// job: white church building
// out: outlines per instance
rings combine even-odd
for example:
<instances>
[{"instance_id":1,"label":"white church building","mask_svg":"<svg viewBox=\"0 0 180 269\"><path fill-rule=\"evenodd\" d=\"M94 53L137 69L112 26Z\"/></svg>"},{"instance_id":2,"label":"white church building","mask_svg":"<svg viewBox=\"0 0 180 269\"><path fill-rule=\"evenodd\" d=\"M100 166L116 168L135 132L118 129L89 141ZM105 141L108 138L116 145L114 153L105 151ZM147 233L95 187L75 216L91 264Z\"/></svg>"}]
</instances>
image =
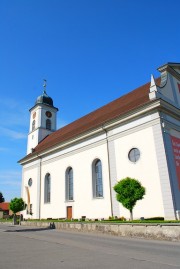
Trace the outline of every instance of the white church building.
<instances>
[{"instance_id":1,"label":"white church building","mask_svg":"<svg viewBox=\"0 0 180 269\"><path fill-rule=\"evenodd\" d=\"M76 219L85 216L90 219L107 219L112 216L129 218L129 211L116 201L116 194L112 187L119 181L127 176L139 180L146 189L146 194L142 200L138 201L133 211L134 219L153 217L163 217L167 219L176 219L176 213L180 208L180 63L168 63L158 68L161 76L155 80L152 75L150 82L138 88L56 131L56 120L58 109L54 106L52 98L47 95L46 90L37 99L34 106L30 110L30 127L28 136L27 155L18 162L22 165L22 196L28 207L23 213L23 218L43 219L52 218L59 219L63 218Z\"/></svg>"}]
</instances>

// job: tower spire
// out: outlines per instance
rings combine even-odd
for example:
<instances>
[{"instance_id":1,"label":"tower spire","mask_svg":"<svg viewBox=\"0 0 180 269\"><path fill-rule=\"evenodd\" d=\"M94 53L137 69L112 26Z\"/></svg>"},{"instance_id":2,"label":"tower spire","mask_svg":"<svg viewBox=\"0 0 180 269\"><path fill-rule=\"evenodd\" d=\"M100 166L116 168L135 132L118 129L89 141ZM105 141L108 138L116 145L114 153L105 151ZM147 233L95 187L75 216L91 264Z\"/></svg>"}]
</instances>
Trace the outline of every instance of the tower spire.
<instances>
[{"instance_id":1,"label":"tower spire","mask_svg":"<svg viewBox=\"0 0 180 269\"><path fill-rule=\"evenodd\" d=\"M42 80L44 81L43 85L44 89L43 93L47 94L46 93L47 80L46 79Z\"/></svg>"}]
</instances>

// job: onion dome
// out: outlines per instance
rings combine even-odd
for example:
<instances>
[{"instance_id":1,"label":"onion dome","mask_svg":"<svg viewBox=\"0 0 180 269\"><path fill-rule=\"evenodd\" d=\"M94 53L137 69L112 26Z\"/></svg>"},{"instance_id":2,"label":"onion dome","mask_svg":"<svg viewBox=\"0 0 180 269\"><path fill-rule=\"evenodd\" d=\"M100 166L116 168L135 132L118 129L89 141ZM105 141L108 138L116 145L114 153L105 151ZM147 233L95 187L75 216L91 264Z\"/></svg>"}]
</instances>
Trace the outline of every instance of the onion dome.
<instances>
[{"instance_id":1,"label":"onion dome","mask_svg":"<svg viewBox=\"0 0 180 269\"><path fill-rule=\"evenodd\" d=\"M46 90L44 90L42 95L40 95L37 99L35 104L46 104L52 106L53 106L53 102L52 98L47 95Z\"/></svg>"}]
</instances>

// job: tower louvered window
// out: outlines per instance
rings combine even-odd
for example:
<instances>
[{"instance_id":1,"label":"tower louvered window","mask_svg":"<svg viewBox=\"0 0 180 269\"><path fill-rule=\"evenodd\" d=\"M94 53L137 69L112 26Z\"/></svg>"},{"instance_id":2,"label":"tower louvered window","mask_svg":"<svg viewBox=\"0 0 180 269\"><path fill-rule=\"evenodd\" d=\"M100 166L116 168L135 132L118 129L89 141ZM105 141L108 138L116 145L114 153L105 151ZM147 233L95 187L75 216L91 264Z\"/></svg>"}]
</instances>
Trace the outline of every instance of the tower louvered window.
<instances>
[{"instance_id":1,"label":"tower louvered window","mask_svg":"<svg viewBox=\"0 0 180 269\"><path fill-rule=\"evenodd\" d=\"M32 131L35 130L35 120L33 120L32 125Z\"/></svg>"},{"instance_id":2,"label":"tower louvered window","mask_svg":"<svg viewBox=\"0 0 180 269\"><path fill-rule=\"evenodd\" d=\"M51 121L52 120L48 119L46 121L46 129L51 130Z\"/></svg>"}]
</instances>

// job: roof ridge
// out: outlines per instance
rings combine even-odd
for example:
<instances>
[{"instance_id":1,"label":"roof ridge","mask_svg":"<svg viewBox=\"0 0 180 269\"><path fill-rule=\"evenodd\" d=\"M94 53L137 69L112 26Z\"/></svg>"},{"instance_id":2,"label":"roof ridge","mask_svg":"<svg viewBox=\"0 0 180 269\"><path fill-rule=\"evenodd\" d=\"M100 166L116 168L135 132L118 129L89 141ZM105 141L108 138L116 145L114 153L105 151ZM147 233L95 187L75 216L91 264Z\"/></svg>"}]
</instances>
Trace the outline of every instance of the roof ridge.
<instances>
[{"instance_id":1,"label":"roof ridge","mask_svg":"<svg viewBox=\"0 0 180 269\"><path fill-rule=\"evenodd\" d=\"M62 142L64 142L77 136L101 125L120 116L124 115L138 107L142 106L147 103L152 101L149 98L150 81L143 85L123 95L116 99L85 115L62 127L57 130L49 135L38 144L35 148L33 153L31 153L22 159L23 160L27 158L54 146ZM159 84L160 78L155 79L157 84Z\"/></svg>"}]
</instances>

